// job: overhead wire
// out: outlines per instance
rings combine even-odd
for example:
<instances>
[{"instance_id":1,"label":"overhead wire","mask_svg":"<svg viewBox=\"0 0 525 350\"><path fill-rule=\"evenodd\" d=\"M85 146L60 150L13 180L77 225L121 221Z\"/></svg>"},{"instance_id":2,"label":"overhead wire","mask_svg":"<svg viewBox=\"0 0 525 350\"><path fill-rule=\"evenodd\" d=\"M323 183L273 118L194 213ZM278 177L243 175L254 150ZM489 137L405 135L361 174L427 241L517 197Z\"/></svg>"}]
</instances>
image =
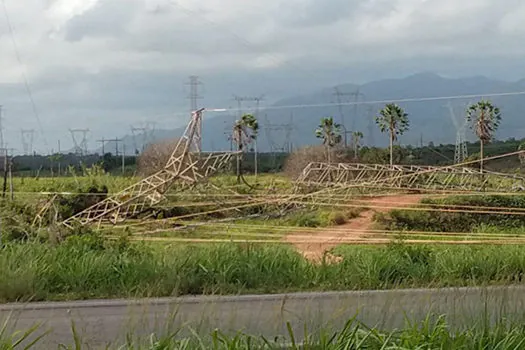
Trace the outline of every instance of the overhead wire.
<instances>
[{"instance_id":1,"label":"overhead wire","mask_svg":"<svg viewBox=\"0 0 525 350\"><path fill-rule=\"evenodd\" d=\"M2 5L4 12L6 21L10 34L11 39L14 49L16 58L21 67L22 73L21 73L23 80L26 92L28 96L32 109L34 116L36 120L45 145L47 147L49 146L42 125L39 114L33 95L32 90L27 77L25 69L25 65L23 64L14 32L14 28L12 24L6 2L6 0L2 0Z\"/></svg>"},{"instance_id":2,"label":"overhead wire","mask_svg":"<svg viewBox=\"0 0 525 350\"><path fill-rule=\"evenodd\" d=\"M327 244L325 240L314 240L289 242L285 240L266 240L226 239L187 238L153 237L129 237L131 241L153 242L176 243L201 244L220 244L229 243L252 244L271 244L288 245L292 244L301 245ZM430 244L441 245L481 245L492 244L496 245L525 244L525 240L445 240L433 241L425 240L407 239L402 242L409 244L422 244L426 245ZM365 240L367 239L342 240L333 243L359 245L384 245L391 244L392 240L386 238L384 239ZM115 236L107 237L113 239L119 239Z\"/></svg>"},{"instance_id":3,"label":"overhead wire","mask_svg":"<svg viewBox=\"0 0 525 350\"><path fill-rule=\"evenodd\" d=\"M288 109L303 108L309 108L326 107L343 105L347 106L354 105L382 104L393 103L407 103L416 102L437 101L446 100L463 99L476 98L493 97L514 96L525 95L525 91L516 91L514 92L496 93L474 94L463 94L444 96L412 98L388 99L364 101L353 101L337 103L327 103L305 104L269 106L264 108L268 110ZM205 108L206 111L213 112L229 112L236 109L230 108Z\"/></svg>"}]
</instances>

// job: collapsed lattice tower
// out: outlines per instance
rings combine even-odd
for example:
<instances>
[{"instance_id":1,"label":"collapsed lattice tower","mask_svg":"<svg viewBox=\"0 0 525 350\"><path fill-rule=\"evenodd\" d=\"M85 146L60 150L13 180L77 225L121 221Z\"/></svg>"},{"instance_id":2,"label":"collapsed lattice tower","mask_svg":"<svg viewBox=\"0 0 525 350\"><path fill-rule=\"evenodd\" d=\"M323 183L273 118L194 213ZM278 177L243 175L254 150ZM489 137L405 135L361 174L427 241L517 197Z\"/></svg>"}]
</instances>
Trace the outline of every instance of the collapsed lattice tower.
<instances>
[{"instance_id":1,"label":"collapsed lattice tower","mask_svg":"<svg viewBox=\"0 0 525 350\"><path fill-rule=\"evenodd\" d=\"M192 113L191 119L182 137L177 144L164 168L158 172L146 178L116 194L111 196L62 222L65 226L72 227L75 223L85 225L106 220L114 224L136 216L152 206L157 204L164 199L164 195L176 181L179 185L178 190L182 190L205 180L229 163L231 159L238 152L211 153L206 157L202 157L197 143L195 139L198 135L202 121L203 108ZM191 153L192 149L198 152Z\"/></svg>"}]
</instances>

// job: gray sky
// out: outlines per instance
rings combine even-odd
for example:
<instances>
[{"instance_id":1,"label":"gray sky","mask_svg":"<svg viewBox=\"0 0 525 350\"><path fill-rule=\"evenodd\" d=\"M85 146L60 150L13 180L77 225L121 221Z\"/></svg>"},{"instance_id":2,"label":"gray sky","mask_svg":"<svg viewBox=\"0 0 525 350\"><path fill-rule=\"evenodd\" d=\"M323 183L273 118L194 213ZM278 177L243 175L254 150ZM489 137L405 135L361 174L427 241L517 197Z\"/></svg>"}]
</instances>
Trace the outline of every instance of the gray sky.
<instances>
[{"instance_id":1,"label":"gray sky","mask_svg":"<svg viewBox=\"0 0 525 350\"><path fill-rule=\"evenodd\" d=\"M484 75L507 80L516 80L525 77L525 68L522 61L525 51L525 2L517 0L267 0L258 2L241 0L4 0L12 23L23 67L18 62L3 10L0 16L0 104L4 104L6 136L9 145L20 149L20 128L40 130L23 84L22 74L25 70L45 134L38 133L35 145L38 150L45 151L44 138L51 149L60 138L64 149L71 146L68 128L91 128L90 148L98 138L121 136L128 132L130 125L154 120L159 128L171 128L186 123L187 116L179 114L189 109L184 82L190 74L199 75L205 84L202 103L210 107L233 106L232 95L267 95L267 102L336 84L362 82L406 75L422 71L433 71L446 76Z\"/></svg>"}]
</instances>

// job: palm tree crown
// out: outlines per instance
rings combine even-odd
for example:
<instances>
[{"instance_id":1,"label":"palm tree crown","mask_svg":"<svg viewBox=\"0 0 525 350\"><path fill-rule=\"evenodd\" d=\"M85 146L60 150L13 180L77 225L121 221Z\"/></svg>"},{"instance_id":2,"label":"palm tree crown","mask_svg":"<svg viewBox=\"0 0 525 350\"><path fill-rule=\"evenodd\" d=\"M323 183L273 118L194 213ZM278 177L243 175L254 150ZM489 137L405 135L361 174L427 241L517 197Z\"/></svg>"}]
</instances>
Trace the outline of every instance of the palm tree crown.
<instances>
[{"instance_id":1,"label":"palm tree crown","mask_svg":"<svg viewBox=\"0 0 525 350\"><path fill-rule=\"evenodd\" d=\"M409 128L409 122L408 115L402 108L395 104L391 103L385 106L379 113L379 116L376 117L376 123L379 127L381 132L383 133L387 132L389 134L390 152L390 165L393 166L393 143L397 140L398 136L404 134Z\"/></svg>"},{"instance_id":2,"label":"palm tree crown","mask_svg":"<svg viewBox=\"0 0 525 350\"><path fill-rule=\"evenodd\" d=\"M340 124L334 122L333 117L328 117L326 118L322 118L320 123L316 131L316 137L322 139L323 139L323 144L328 147L333 147L341 142L342 138L341 133L341 128Z\"/></svg>"},{"instance_id":3,"label":"palm tree crown","mask_svg":"<svg viewBox=\"0 0 525 350\"><path fill-rule=\"evenodd\" d=\"M494 106L491 102L482 100L477 103L469 107L467 111L466 119L470 124L471 129L472 129L481 142L486 143L492 139L495 132L499 126L501 119L501 114L499 108Z\"/></svg>"},{"instance_id":4,"label":"palm tree crown","mask_svg":"<svg viewBox=\"0 0 525 350\"><path fill-rule=\"evenodd\" d=\"M249 144L254 140L256 140L258 135L259 125L257 119L253 115L249 114L245 114L240 119L235 122L233 129L233 137L235 142L238 146L238 149L242 151L245 145Z\"/></svg>"}]
</instances>

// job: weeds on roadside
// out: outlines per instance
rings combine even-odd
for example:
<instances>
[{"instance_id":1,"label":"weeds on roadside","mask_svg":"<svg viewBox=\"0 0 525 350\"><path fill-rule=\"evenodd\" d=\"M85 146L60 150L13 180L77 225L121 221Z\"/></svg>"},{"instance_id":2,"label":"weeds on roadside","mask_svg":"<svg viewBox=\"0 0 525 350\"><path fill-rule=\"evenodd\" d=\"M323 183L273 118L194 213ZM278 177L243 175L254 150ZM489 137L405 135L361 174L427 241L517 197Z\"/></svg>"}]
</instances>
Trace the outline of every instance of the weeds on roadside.
<instances>
[{"instance_id":1,"label":"weeds on roadside","mask_svg":"<svg viewBox=\"0 0 525 350\"><path fill-rule=\"evenodd\" d=\"M353 349L358 350L407 349L492 349L496 350L519 349L525 347L525 326L517 324L513 325L503 322L490 326L472 325L461 330L451 330L444 317L433 317L429 314L424 321L417 323L408 321L403 329L386 332L376 328L371 328L358 322L355 317L347 321L340 330L324 329L312 333L304 326L301 338L291 324L287 322L287 334L270 339L262 336L254 336L242 333L227 334L215 329L208 335L199 333L190 328L188 336L182 336L179 329L163 335L152 334L148 337L140 338L129 334L125 344L107 344L105 348L109 350L190 350L233 350L274 349L312 350L316 349L331 350ZM37 327L11 336L0 332L0 350L31 349L41 348L41 342L47 334L34 337L30 342L30 337L36 334ZM60 344L58 350L76 350L91 349L90 345L84 342L72 322L73 344Z\"/></svg>"}]
</instances>

